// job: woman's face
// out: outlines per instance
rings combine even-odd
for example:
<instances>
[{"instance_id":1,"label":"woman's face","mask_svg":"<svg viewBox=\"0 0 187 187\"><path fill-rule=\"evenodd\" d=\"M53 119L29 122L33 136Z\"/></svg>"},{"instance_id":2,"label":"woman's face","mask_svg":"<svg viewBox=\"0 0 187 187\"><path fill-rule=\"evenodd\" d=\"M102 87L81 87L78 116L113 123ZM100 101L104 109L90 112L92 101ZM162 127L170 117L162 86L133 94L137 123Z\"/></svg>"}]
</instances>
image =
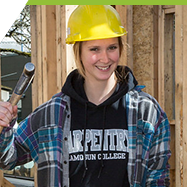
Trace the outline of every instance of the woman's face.
<instances>
[{"instance_id":1,"label":"woman's face","mask_svg":"<svg viewBox=\"0 0 187 187\"><path fill-rule=\"evenodd\" d=\"M104 39L98 40L86 41L82 42L81 55L81 60L83 64L85 71L85 77L86 79L104 81L104 80L108 80L113 73L117 66L119 61L120 56L120 52L118 38L112 38L108 39Z\"/></svg>"}]
</instances>

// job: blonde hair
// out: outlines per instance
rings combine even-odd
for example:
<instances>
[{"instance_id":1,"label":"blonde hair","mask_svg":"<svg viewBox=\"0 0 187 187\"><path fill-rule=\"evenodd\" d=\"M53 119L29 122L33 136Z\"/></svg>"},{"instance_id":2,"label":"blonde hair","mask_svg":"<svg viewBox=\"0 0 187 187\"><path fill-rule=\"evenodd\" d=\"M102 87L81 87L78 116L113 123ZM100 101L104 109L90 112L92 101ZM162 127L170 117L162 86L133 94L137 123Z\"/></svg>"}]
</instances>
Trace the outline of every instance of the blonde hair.
<instances>
[{"instance_id":1,"label":"blonde hair","mask_svg":"<svg viewBox=\"0 0 187 187\"><path fill-rule=\"evenodd\" d=\"M76 65L79 72L81 76L83 76L84 79L85 77L85 70L83 64L81 60L81 54L82 50L81 52L82 46L82 41L80 41L76 42L73 46L73 49L75 60ZM119 46L120 50L120 57L123 50L123 45L124 47L122 40L122 38L120 37L118 37Z\"/></svg>"}]
</instances>

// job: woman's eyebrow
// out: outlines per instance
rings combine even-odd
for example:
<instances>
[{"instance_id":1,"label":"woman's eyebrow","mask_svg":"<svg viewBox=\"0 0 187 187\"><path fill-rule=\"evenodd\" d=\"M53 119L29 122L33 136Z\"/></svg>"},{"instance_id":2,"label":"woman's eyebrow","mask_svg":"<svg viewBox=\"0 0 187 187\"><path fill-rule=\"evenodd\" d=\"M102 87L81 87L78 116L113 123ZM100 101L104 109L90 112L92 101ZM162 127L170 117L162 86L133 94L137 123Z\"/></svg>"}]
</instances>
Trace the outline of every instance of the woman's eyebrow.
<instances>
[{"instance_id":1,"label":"woman's eyebrow","mask_svg":"<svg viewBox=\"0 0 187 187\"><path fill-rule=\"evenodd\" d=\"M92 45L88 46L88 48L97 47L102 47L99 45ZM117 43L111 43L113 44L109 44L108 46L115 45L120 45Z\"/></svg>"}]
</instances>

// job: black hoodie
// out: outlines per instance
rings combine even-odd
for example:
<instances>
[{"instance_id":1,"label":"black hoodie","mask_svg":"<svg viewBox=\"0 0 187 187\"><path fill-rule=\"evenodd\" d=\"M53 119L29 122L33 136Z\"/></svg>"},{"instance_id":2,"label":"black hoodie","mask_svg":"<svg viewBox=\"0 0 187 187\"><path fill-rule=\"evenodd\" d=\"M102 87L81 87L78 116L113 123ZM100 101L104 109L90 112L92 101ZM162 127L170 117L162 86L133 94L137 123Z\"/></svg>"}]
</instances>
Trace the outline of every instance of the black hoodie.
<instances>
[{"instance_id":1,"label":"black hoodie","mask_svg":"<svg viewBox=\"0 0 187 187\"><path fill-rule=\"evenodd\" d=\"M84 80L76 70L70 73L61 91L71 97L71 127L69 152L70 156L69 158L70 168L70 187L129 187L127 170L128 154L128 128L126 116L125 97L126 93L137 85L137 83L130 69L127 67L118 66L117 71L119 75L124 71L127 76L122 81L118 82L115 92L105 101L99 105L96 105L88 101L87 97L84 90Z\"/></svg>"}]
</instances>

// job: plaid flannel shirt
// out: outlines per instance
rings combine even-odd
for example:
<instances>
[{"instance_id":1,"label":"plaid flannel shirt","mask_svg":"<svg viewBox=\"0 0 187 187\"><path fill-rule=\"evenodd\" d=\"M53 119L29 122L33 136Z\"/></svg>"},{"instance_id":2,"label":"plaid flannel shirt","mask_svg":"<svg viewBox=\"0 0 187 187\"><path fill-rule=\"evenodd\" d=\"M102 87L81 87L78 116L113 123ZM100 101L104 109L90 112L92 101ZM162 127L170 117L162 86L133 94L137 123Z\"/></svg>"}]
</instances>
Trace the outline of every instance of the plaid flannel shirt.
<instances>
[{"instance_id":1,"label":"plaid flannel shirt","mask_svg":"<svg viewBox=\"0 0 187 187\"><path fill-rule=\"evenodd\" d=\"M69 187L69 164L68 139L70 132L71 117L70 104L70 98L62 93L59 93L50 100L39 107L19 125L16 133L13 133L12 127L4 128L4 129L0 137L0 167L6 169L12 169L17 165L23 164L33 159L37 163L38 169L38 187ZM166 115L153 97L141 91L141 87L139 86L125 94L128 120L129 146L129 151L128 172L129 182L131 187L158 186L169 186L169 167L168 160L170 156L170 128Z\"/></svg>"}]
</instances>

